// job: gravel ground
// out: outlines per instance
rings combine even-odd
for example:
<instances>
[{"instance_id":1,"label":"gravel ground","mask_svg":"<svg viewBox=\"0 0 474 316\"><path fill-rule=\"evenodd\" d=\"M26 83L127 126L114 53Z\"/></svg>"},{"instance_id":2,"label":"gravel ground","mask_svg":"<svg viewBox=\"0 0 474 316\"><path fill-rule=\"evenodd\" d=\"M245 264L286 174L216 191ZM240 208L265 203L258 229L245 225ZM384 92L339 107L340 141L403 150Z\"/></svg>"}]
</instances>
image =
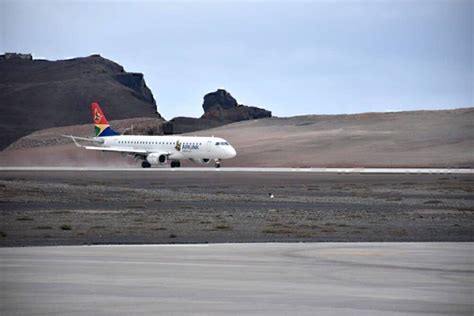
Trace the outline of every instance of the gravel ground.
<instances>
[{"instance_id":1,"label":"gravel ground","mask_svg":"<svg viewBox=\"0 0 474 316\"><path fill-rule=\"evenodd\" d=\"M153 243L258 242L275 241L295 242L300 241L474 241L474 175L339 174L179 172L152 173L144 171L3 171L0 175L0 199L1 213L0 246Z\"/></svg>"}]
</instances>

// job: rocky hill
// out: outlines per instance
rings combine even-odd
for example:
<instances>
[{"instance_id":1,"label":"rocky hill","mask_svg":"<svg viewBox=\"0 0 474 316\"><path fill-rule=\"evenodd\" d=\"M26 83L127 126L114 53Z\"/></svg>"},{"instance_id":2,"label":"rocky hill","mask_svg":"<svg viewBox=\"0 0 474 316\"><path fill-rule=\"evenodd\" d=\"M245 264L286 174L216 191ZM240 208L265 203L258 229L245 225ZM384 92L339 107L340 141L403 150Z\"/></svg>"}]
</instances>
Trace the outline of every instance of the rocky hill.
<instances>
[{"instance_id":1,"label":"rocky hill","mask_svg":"<svg viewBox=\"0 0 474 316\"><path fill-rule=\"evenodd\" d=\"M91 122L89 105L93 101L98 101L106 112L108 118L114 120L138 117L161 118L156 111L156 103L150 90L146 85L143 74L126 72L122 66L98 55L57 61L35 60L29 54L6 54L0 56L0 135L0 150L19 138L35 131L53 127L81 124Z\"/></svg>"},{"instance_id":2,"label":"rocky hill","mask_svg":"<svg viewBox=\"0 0 474 316\"><path fill-rule=\"evenodd\" d=\"M172 119L165 124L170 133L178 134L213 128L235 122L264 118L268 118L272 116L271 112L262 108L238 104L237 100L228 92L223 89L218 89L217 91L206 94L204 97L203 107L204 113L200 118L178 117Z\"/></svg>"}]
</instances>

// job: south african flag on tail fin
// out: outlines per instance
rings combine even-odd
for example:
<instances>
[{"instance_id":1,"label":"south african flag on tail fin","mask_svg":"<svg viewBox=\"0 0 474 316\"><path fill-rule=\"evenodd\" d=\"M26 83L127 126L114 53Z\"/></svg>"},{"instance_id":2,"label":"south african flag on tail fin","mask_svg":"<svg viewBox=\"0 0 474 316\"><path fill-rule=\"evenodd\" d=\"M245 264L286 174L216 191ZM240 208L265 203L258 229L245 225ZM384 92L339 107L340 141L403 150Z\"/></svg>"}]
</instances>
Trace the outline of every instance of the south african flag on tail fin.
<instances>
[{"instance_id":1,"label":"south african flag on tail fin","mask_svg":"<svg viewBox=\"0 0 474 316\"><path fill-rule=\"evenodd\" d=\"M113 130L110 126L98 103L97 102L93 102L92 104L91 102L91 108L93 121L95 125L95 136L98 137L109 136L113 136L120 135L120 134Z\"/></svg>"}]
</instances>

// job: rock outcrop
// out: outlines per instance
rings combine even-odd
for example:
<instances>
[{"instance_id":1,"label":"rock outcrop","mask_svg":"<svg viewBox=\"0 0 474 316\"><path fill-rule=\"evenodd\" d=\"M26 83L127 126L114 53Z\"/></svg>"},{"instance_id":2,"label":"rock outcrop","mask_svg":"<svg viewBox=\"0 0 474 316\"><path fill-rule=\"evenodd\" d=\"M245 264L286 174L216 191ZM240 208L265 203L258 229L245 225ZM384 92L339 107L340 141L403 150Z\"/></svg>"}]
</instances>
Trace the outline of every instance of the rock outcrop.
<instances>
[{"instance_id":1,"label":"rock outcrop","mask_svg":"<svg viewBox=\"0 0 474 316\"><path fill-rule=\"evenodd\" d=\"M216 108L225 109L230 109L239 105L236 100L230 93L223 89L218 89L217 91L209 93L204 96L204 100L203 107L204 112L209 112Z\"/></svg>"},{"instance_id":2,"label":"rock outcrop","mask_svg":"<svg viewBox=\"0 0 474 316\"><path fill-rule=\"evenodd\" d=\"M204 96L204 101L202 106L205 113L200 118L178 117L174 118L167 123L166 132L176 134L185 133L212 128L240 121L265 118L269 118L272 116L271 112L261 108L238 104L237 100L228 92L223 89L218 89L217 91L209 93Z\"/></svg>"},{"instance_id":3,"label":"rock outcrop","mask_svg":"<svg viewBox=\"0 0 474 316\"><path fill-rule=\"evenodd\" d=\"M235 98L227 91L219 88L217 91L205 95L204 98L203 108L205 112L202 117L207 119L220 121L225 123L232 122L236 122L246 120L265 118L268 118L272 116L271 112L261 108L238 104Z\"/></svg>"},{"instance_id":4,"label":"rock outcrop","mask_svg":"<svg viewBox=\"0 0 474 316\"><path fill-rule=\"evenodd\" d=\"M161 118L156 109L156 103L150 90L146 85L143 75L139 73L127 73L121 65L97 55L87 57L56 61L38 60L32 59L30 54L18 54L10 53L0 56L0 134L0 150L21 137L38 130L54 127L91 123L90 110L90 103L97 100L106 113L109 120L126 119L140 117Z\"/></svg>"}]
</instances>

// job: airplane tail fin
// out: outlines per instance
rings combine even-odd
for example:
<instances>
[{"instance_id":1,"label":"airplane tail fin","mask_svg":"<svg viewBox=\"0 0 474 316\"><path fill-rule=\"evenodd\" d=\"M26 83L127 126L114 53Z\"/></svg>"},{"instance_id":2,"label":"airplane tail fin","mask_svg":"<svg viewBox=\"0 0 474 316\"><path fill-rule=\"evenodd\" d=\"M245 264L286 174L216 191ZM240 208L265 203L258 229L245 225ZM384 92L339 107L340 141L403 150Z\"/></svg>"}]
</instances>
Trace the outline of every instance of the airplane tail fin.
<instances>
[{"instance_id":1,"label":"airplane tail fin","mask_svg":"<svg viewBox=\"0 0 474 316\"><path fill-rule=\"evenodd\" d=\"M92 116L95 127L95 136L97 137L112 136L121 135L115 131L111 128L109 124L98 103L94 101L91 105Z\"/></svg>"}]
</instances>

